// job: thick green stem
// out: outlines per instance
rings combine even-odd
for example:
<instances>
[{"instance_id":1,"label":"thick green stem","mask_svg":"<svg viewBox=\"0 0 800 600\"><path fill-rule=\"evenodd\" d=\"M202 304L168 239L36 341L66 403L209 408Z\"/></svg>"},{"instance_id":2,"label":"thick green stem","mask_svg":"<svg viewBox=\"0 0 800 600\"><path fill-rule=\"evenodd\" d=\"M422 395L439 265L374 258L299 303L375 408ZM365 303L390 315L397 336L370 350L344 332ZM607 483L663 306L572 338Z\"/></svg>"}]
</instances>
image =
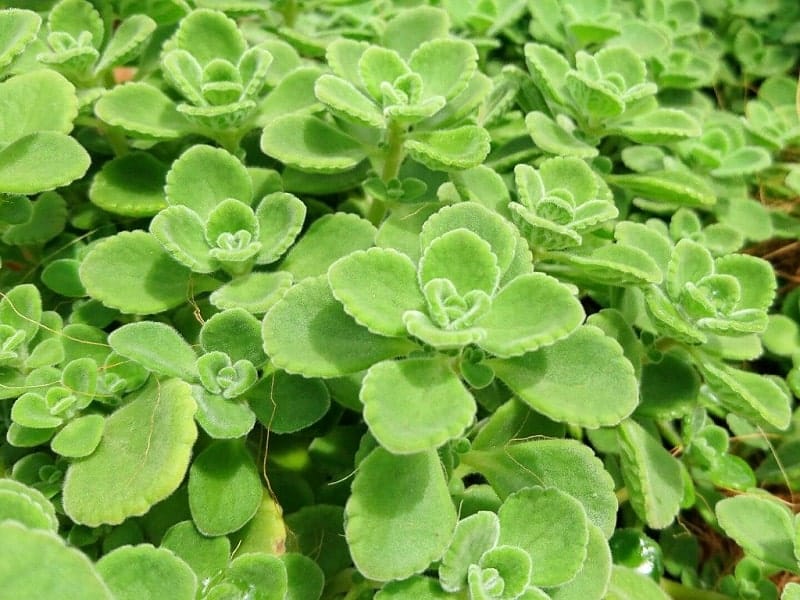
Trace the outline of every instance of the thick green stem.
<instances>
[{"instance_id":1,"label":"thick green stem","mask_svg":"<svg viewBox=\"0 0 800 600\"><path fill-rule=\"evenodd\" d=\"M390 122L387 133L385 160L381 177L384 182L388 182L397 177L404 157L404 145L406 129L403 126L395 122Z\"/></svg>"},{"instance_id":2,"label":"thick green stem","mask_svg":"<svg viewBox=\"0 0 800 600\"><path fill-rule=\"evenodd\" d=\"M661 588L674 600L730 600L730 597L710 590L702 590L695 588L689 587L675 581L668 579L661 579Z\"/></svg>"}]
</instances>

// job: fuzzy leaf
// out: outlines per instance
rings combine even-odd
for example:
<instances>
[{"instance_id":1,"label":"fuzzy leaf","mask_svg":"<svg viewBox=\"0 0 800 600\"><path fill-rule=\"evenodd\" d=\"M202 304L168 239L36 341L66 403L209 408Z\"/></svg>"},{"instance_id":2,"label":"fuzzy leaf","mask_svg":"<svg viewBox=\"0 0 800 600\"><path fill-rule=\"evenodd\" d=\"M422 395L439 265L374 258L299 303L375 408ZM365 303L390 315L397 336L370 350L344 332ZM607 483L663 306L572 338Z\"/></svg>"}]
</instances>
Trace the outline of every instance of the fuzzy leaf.
<instances>
[{"instance_id":1,"label":"fuzzy leaf","mask_svg":"<svg viewBox=\"0 0 800 600\"><path fill-rule=\"evenodd\" d=\"M256 264L267 264L277 261L280 257L294 242L301 230L306 214L306 205L291 193L275 192L264 197L256 208L255 215L259 225L259 232L257 240L262 244L256 259Z\"/></svg>"},{"instance_id":2,"label":"fuzzy leaf","mask_svg":"<svg viewBox=\"0 0 800 600\"><path fill-rule=\"evenodd\" d=\"M0 105L3 109L0 115L0 145L6 145L26 136L41 132L50 132L68 134L72 129L74 120L78 111L78 104L74 86L62 76L51 70L35 70L30 72L12 77L0 84ZM60 139L61 135L53 137Z\"/></svg>"},{"instance_id":3,"label":"fuzzy leaf","mask_svg":"<svg viewBox=\"0 0 800 600\"><path fill-rule=\"evenodd\" d=\"M64 199L59 193L50 191L40 194L35 202L31 204L32 211L27 221L9 226L2 235L2 239L6 244L22 246L43 244L57 236L64 231L68 214L68 208Z\"/></svg>"},{"instance_id":4,"label":"fuzzy leaf","mask_svg":"<svg viewBox=\"0 0 800 600\"><path fill-rule=\"evenodd\" d=\"M585 316L582 306L569 289L552 277L539 273L518 276L493 297L491 309L487 314L476 321L475 325L485 330L486 335L479 343L480 347L500 358L508 358L537 350L567 336L581 324Z\"/></svg>"},{"instance_id":5,"label":"fuzzy leaf","mask_svg":"<svg viewBox=\"0 0 800 600\"><path fill-rule=\"evenodd\" d=\"M289 290L264 318L262 331L264 346L274 365L291 373L301 374L308 377L335 377L363 370L382 360L405 354L415 346L404 340L376 336L358 324L345 313L340 303L333 297L325 276L306 279Z\"/></svg>"},{"instance_id":6,"label":"fuzzy leaf","mask_svg":"<svg viewBox=\"0 0 800 600\"><path fill-rule=\"evenodd\" d=\"M100 72L108 68L124 64L140 54L152 34L156 30L157 24L149 17L144 14L138 14L130 17L121 22L116 28L113 35L104 50L95 68L95 72Z\"/></svg>"},{"instance_id":7,"label":"fuzzy leaf","mask_svg":"<svg viewBox=\"0 0 800 600\"><path fill-rule=\"evenodd\" d=\"M441 96L450 101L467 86L477 67L478 53L472 44L463 40L445 38L424 42L411 53L408 63L409 67L422 78L422 99L436 96Z\"/></svg>"},{"instance_id":8,"label":"fuzzy leaf","mask_svg":"<svg viewBox=\"0 0 800 600\"><path fill-rule=\"evenodd\" d=\"M26 46L34 40L41 24L41 16L30 10L9 8L0 13L0 54L0 70L11 64L14 59L23 52Z\"/></svg>"},{"instance_id":9,"label":"fuzzy leaf","mask_svg":"<svg viewBox=\"0 0 800 600\"><path fill-rule=\"evenodd\" d=\"M612 125L610 131L641 144L666 144L700 136L701 128L695 119L685 111L666 108L657 108L628 122Z\"/></svg>"},{"instance_id":10,"label":"fuzzy leaf","mask_svg":"<svg viewBox=\"0 0 800 600\"><path fill-rule=\"evenodd\" d=\"M511 359L492 359L489 363L501 379L525 402L538 411L553 419L592 428L615 425L630 414L638 404L638 385L631 364L624 356L619 344L596 327L585 326L578 329L568 337L536 351Z\"/></svg>"},{"instance_id":11,"label":"fuzzy leaf","mask_svg":"<svg viewBox=\"0 0 800 600\"><path fill-rule=\"evenodd\" d=\"M481 511L460 520L457 524L448 548L442 558L438 571L440 583L443 589L449 592L457 592L466 587L469 568L471 564L478 564L482 555L497 545L500 533L500 524L496 514L488 511Z\"/></svg>"},{"instance_id":12,"label":"fuzzy leaf","mask_svg":"<svg viewBox=\"0 0 800 600\"><path fill-rule=\"evenodd\" d=\"M288 273L280 271L271 273L255 272L234 279L211 293L209 300L218 309L242 308L255 315L266 313L291 286L293 277Z\"/></svg>"},{"instance_id":13,"label":"fuzzy leaf","mask_svg":"<svg viewBox=\"0 0 800 600\"><path fill-rule=\"evenodd\" d=\"M201 581L207 578L212 578L228 566L231 548L228 538L224 536L208 538L199 533L191 521L181 521L169 528L162 539L160 546L170 551L189 565Z\"/></svg>"},{"instance_id":14,"label":"fuzzy leaf","mask_svg":"<svg viewBox=\"0 0 800 600\"><path fill-rule=\"evenodd\" d=\"M148 84L139 82L131 82L124 85L116 87L102 96L95 105L95 113L100 119L133 135L160 140L176 139L192 131L192 124L178 111L176 106L170 98L158 89Z\"/></svg>"},{"instance_id":15,"label":"fuzzy leaf","mask_svg":"<svg viewBox=\"0 0 800 600\"><path fill-rule=\"evenodd\" d=\"M371 248L365 251L356 251L336 261L328 270L328 279L333 295L342 305L347 314L374 333L387 336L404 336L406 332L403 315L406 310L424 310L425 302L418 285L416 267L410 259L395 250L378 248Z\"/></svg>"},{"instance_id":16,"label":"fuzzy leaf","mask_svg":"<svg viewBox=\"0 0 800 600\"><path fill-rule=\"evenodd\" d=\"M121 326L109 335L108 342L114 351L124 357L129 358L153 372L194 382L198 377L195 365L197 356L194 350L175 329L166 324L154 321L140 321Z\"/></svg>"},{"instance_id":17,"label":"fuzzy leaf","mask_svg":"<svg viewBox=\"0 0 800 600\"><path fill-rule=\"evenodd\" d=\"M283 78L271 91L259 105L257 122L257 126L266 126L273 120L291 113L308 113L321 107L314 94L314 86L322 71L316 67L302 67L293 71ZM271 73L275 70L274 65L270 72Z\"/></svg>"},{"instance_id":18,"label":"fuzzy leaf","mask_svg":"<svg viewBox=\"0 0 800 600\"><path fill-rule=\"evenodd\" d=\"M660 440L655 440L644 428L634 421L629 419L623 422L618 430L622 461L622 473L629 492L631 504L639 517L645 521L650 528L662 529L672 523L680 508L684 485L679 462L662 445Z\"/></svg>"},{"instance_id":19,"label":"fuzzy leaf","mask_svg":"<svg viewBox=\"0 0 800 600\"><path fill-rule=\"evenodd\" d=\"M644 198L687 207L706 208L715 205L716 199L712 190L700 177L688 172L681 172L678 177L674 171L652 171L645 174L632 173L607 175L605 178L607 182L620 187Z\"/></svg>"},{"instance_id":20,"label":"fuzzy leaf","mask_svg":"<svg viewBox=\"0 0 800 600\"><path fill-rule=\"evenodd\" d=\"M261 151L289 166L305 171L321 173L333 173L343 171L354 167L367 156L357 141L333 126L314 116L294 115L284 115L267 124L261 137Z\"/></svg>"},{"instance_id":21,"label":"fuzzy leaf","mask_svg":"<svg viewBox=\"0 0 800 600\"><path fill-rule=\"evenodd\" d=\"M435 451L397 457L380 447L373 450L359 465L345 509L346 520L345 534L353 560L358 570L368 578L380 581L404 578L424 570L444 553L456 524L456 512L449 494L440 461Z\"/></svg>"},{"instance_id":22,"label":"fuzzy leaf","mask_svg":"<svg viewBox=\"0 0 800 600\"><path fill-rule=\"evenodd\" d=\"M603 533L596 525L589 523L589 534L587 548L587 557L581 569L573 579L566 583L554 588L550 588L546 590L552 600L585 600L589 598L603 598L611 577L612 567L612 555Z\"/></svg>"},{"instance_id":23,"label":"fuzzy leaf","mask_svg":"<svg viewBox=\"0 0 800 600\"><path fill-rule=\"evenodd\" d=\"M331 404L329 391L322 381L277 371L264 379L246 394L250 405L261 423L271 431L281 434L299 431L316 423L326 414Z\"/></svg>"},{"instance_id":24,"label":"fuzzy leaf","mask_svg":"<svg viewBox=\"0 0 800 600\"><path fill-rule=\"evenodd\" d=\"M592 158L598 155L598 150L575 137L545 114L535 111L528 114L525 119L525 124L528 132L536 146L548 153L560 156L571 156L579 158Z\"/></svg>"},{"instance_id":25,"label":"fuzzy leaf","mask_svg":"<svg viewBox=\"0 0 800 600\"><path fill-rule=\"evenodd\" d=\"M0 150L0 191L7 193L33 194L65 185L86 174L90 163L90 156L74 138L57 132L41 131L17 139Z\"/></svg>"},{"instance_id":26,"label":"fuzzy leaf","mask_svg":"<svg viewBox=\"0 0 800 600\"><path fill-rule=\"evenodd\" d=\"M10 327L15 331L23 332L23 341L31 342L39 329L42 318L42 304L41 295L38 288L31 284L20 284L3 293L0 302L0 323Z\"/></svg>"},{"instance_id":27,"label":"fuzzy leaf","mask_svg":"<svg viewBox=\"0 0 800 600\"><path fill-rule=\"evenodd\" d=\"M198 273L211 273L219 269L219 262L210 255L211 248L204 235L204 223L196 213L185 206L179 205L168 207L160 211L150 222L150 232L158 241L174 260Z\"/></svg>"},{"instance_id":28,"label":"fuzzy leaf","mask_svg":"<svg viewBox=\"0 0 800 600\"><path fill-rule=\"evenodd\" d=\"M170 496L183 480L197 434L193 416L196 407L187 384L177 379L153 383L137 393L134 399L107 418L102 439L96 451L88 457L71 464L65 477L63 492L64 511L74 522L92 526L120 523L129 517L145 514L152 505Z\"/></svg>"},{"instance_id":29,"label":"fuzzy leaf","mask_svg":"<svg viewBox=\"0 0 800 600\"><path fill-rule=\"evenodd\" d=\"M51 442L51 447L53 451L62 456L70 458L82 458L93 453L101 441L106 420L101 415L91 414L77 418L70 422L54 436Z\"/></svg>"},{"instance_id":30,"label":"fuzzy leaf","mask_svg":"<svg viewBox=\"0 0 800 600\"><path fill-rule=\"evenodd\" d=\"M578 573L586 558L589 535L587 516L580 502L560 489L534 486L523 489L508 496L498 512L500 524L500 543L519 547L528 553L534 565L531 583L542 586L554 586L568 582ZM558 527L553 527L553 523L558 523Z\"/></svg>"},{"instance_id":31,"label":"fuzzy leaf","mask_svg":"<svg viewBox=\"0 0 800 600\"><path fill-rule=\"evenodd\" d=\"M114 596L99 575L88 557L78 549L68 546L60 536L53 532L29 529L14 521L0 522L0 578L4 582L3 593L14 598L25 598L31 600L48 600L54 598L65 600L112 600Z\"/></svg>"},{"instance_id":32,"label":"fuzzy leaf","mask_svg":"<svg viewBox=\"0 0 800 600\"><path fill-rule=\"evenodd\" d=\"M193 600L198 586L197 577L185 562L166 549L157 549L147 543L137 546L122 546L104 555L97 563L97 570L117 600L156 600L160 598L169 597L178 600Z\"/></svg>"},{"instance_id":33,"label":"fuzzy leaf","mask_svg":"<svg viewBox=\"0 0 800 600\"><path fill-rule=\"evenodd\" d=\"M611 576L605 600L669 600L670 598L649 576L638 573L636 570L619 565L613 565Z\"/></svg>"},{"instance_id":34,"label":"fuzzy leaf","mask_svg":"<svg viewBox=\"0 0 800 600\"><path fill-rule=\"evenodd\" d=\"M104 238L94 246L85 257L80 268L81 281L89 294L107 306L131 314L152 314L162 312L185 302L189 288L191 270L174 261L151 234L141 231L131 231Z\"/></svg>"},{"instance_id":35,"label":"fuzzy leaf","mask_svg":"<svg viewBox=\"0 0 800 600\"><path fill-rule=\"evenodd\" d=\"M240 161L223 149L202 145L195 145L181 155L172 165L167 175L165 191L167 203L171 206L182 205L197 213L204 222L215 207L225 199L232 198L249 205L253 194L252 182L249 174Z\"/></svg>"},{"instance_id":36,"label":"fuzzy leaf","mask_svg":"<svg viewBox=\"0 0 800 600\"><path fill-rule=\"evenodd\" d=\"M220 395L211 393L201 386L192 386L192 394L197 406L197 411L195 415L197 422L210 437L216 439L235 439L247 434L254 426L256 416L246 403L230 400Z\"/></svg>"},{"instance_id":37,"label":"fuzzy leaf","mask_svg":"<svg viewBox=\"0 0 800 600\"><path fill-rule=\"evenodd\" d=\"M716 504L715 511L721 528L741 546L747 554L772 565L796 573L800 571L794 548L795 531L791 513L773 499L752 495L741 495L735 497L722 499Z\"/></svg>"},{"instance_id":38,"label":"fuzzy leaf","mask_svg":"<svg viewBox=\"0 0 800 600\"><path fill-rule=\"evenodd\" d=\"M405 142L404 147L412 158L430 169L440 171L449 171L473 168L481 164L489 153L490 147L490 137L487 131L481 127L470 125L464 125L454 129L415 133L412 137Z\"/></svg>"},{"instance_id":39,"label":"fuzzy leaf","mask_svg":"<svg viewBox=\"0 0 800 600\"><path fill-rule=\"evenodd\" d=\"M532 559L528 552L517 546L503 545L491 549L484 553L479 562L469 567L469 581L472 597L494 596L493 592L496 585L502 584L503 594L509 597L518 598L525 592L531 582L532 564Z\"/></svg>"},{"instance_id":40,"label":"fuzzy leaf","mask_svg":"<svg viewBox=\"0 0 800 600\"><path fill-rule=\"evenodd\" d=\"M225 573L225 583L232 584L232 589L225 591L229 594L241 597L250 595L253 600L289 600L287 576L286 568L278 557L262 553L256 554L245 554L234 559Z\"/></svg>"},{"instance_id":41,"label":"fuzzy leaf","mask_svg":"<svg viewBox=\"0 0 800 600\"><path fill-rule=\"evenodd\" d=\"M364 406L364 418L377 441L385 448L394 454L410 454L435 449L448 440L461 436L474 419L476 406L473 398L446 362L435 358L413 358L400 361L385 361L372 366L363 381L359 398Z\"/></svg>"},{"instance_id":42,"label":"fuzzy leaf","mask_svg":"<svg viewBox=\"0 0 800 600\"><path fill-rule=\"evenodd\" d=\"M317 99L324 104L336 114L364 126L382 129L386 127L384 115L372 99L368 98L351 83L342 78L327 74L321 76L316 82L314 89Z\"/></svg>"},{"instance_id":43,"label":"fuzzy leaf","mask_svg":"<svg viewBox=\"0 0 800 600\"><path fill-rule=\"evenodd\" d=\"M231 361L247 360L257 367L261 366L266 362L261 335L261 326L258 320L248 312L240 308L232 308L214 315L203 324L199 337L201 345L206 352L218 351L227 354Z\"/></svg>"},{"instance_id":44,"label":"fuzzy leaf","mask_svg":"<svg viewBox=\"0 0 800 600\"><path fill-rule=\"evenodd\" d=\"M427 284L437 279L444 279L452 283L455 291L462 297L474 290L480 290L491 296L495 291L501 274L497 264L497 258L492 251L491 245L469 229L459 228L447 232L437 237L426 246L419 263L419 286L424 289Z\"/></svg>"},{"instance_id":45,"label":"fuzzy leaf","mask_svg":"<svg viewBox=\"0 0 800 600\"><path fill-rule=\"evenodd\" d=\"M198 60L203 66L214 59L222 58L235 65L246 49L246 41L233 20L228 18L221 12L205 9L198 9L182 20L176 35L177 46L181 49L186 50Z\"/></svg>"},{"instance_id":46,"label":"fuzzy leaf","mask_svg":"<svg viewBox=\"0 0 800 600\"><path fill-rule=\"evenodd\" d=\"M0 488L0 521L10 520L18 523L30 529L38 529L56 532L58 527L52 528L49 514L43 510L41 506L33 500L27 494ZM41 493L37 490L31 488L32 492Z\"/></svg>"},{"instance_id":47,"label":"fuzzy leaf","mask_svg":"<svg viewBox=\"0 0 800 600\"><path fill-rule=\"evenodd\" d=\"M767 168L772 164L772 159L768 151L760 147L754 146L745 146L734 151L724 157L720 165L711 171L712 176L723 178L747 176Z\"/></svg>"},{"instance_id":48,"label":"fuzzy leaf","mask_svg":"<svg viewBox=\"0 0 800 600\"><path fill-rule=\"evenodd\" d=\"M89 193L89 197L93 204L111 213L133 217L142 217L153 216L166 206L164 191L164 186L167 168L162 162L150 154L141 152L130 152L132 153L111 160L105 163L102 168L93 178Z\"/></svg>"},{"instance_id":49,"label":"fuzzy leaf","mask_svg":"<svg viewBox=\"0 0 800 600\"><path fill-rule=\"evenodd\" d=\"M49 530L53 532L57 532L59 527L59 522L55 512L55 508L48 498L37 489L26 485L14 479L6 478L0 479L0 493L8 493L23 497L26 501L35 506L39 518L37 518L41 524L41 528ZM6 517L2 517L1 521Z\"/></svg>"},{"instance_id":50,"label":"fuzzy leaf","mask_svg":"<svg viewBox=\"0 0 800 600\"><path fill-rule=\"evenodd\" d=\"M188 486L189 504L193 520L199 531L207 536L225 535L241 528L254 516L261 502L263 491L258 470L242 439L238 440L221 440L213 442L195 458L190 469Z\"/></svg>"},{"instance_id":51,"label":"fuzzy leaf","mask_svg":"<svg viewBox=\"0 0 800 600\"><path fill-rule=\"evenodd\" d=\"M450 26L448 14L444 10L422 5L408 10L401 11L386 23L382 40L383 45L398 52L403 58L407 58L411 55L413 50L426 41L446 37Z\"/></svg>"}]
</instances>

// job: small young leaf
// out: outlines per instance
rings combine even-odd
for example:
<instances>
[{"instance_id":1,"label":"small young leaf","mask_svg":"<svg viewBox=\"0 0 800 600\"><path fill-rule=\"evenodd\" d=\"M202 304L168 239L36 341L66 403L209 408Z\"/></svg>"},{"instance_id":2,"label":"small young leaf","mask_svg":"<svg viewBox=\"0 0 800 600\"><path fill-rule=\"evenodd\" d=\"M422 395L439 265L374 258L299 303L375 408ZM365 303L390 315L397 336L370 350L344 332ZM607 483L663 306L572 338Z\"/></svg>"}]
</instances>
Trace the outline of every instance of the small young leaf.
<instances>
[{"instance_id":1,"label":"small young leaf","mask_svg":"<svg viewBox=\"0 0 800 600\"><path fill-rule=\"evenodd\" d=\"M220 395L211 393L201 386L192 386L192 395L197 405L197 411L195 415L197 422L208 435L215 439L233 439L241 437L250 432L254 425L256 416L245 403L229 400Z\"/></svg>"},{"instance_id":2,"label":"small young leaf","mask_svg":"<svg viewBox=\"0 0 800 600\"><path fill-rule=\"evenodd\" d=\"M314 90L317 98L336 114L340 115L344 118L365 126L383 129L387 126L382 112L372 99L368 98L351 83L342 78L327 74L321 76L316 82Z\"/></svg>"},{"instance_id":3,"label":"small young leaf","mask_svg":"<svg viewBox=\"0 0 800 600\"><path fill-rule=\"evenodd\" d=\"M422 82L422 98L429 98L435 96L441 96L450 101L467 86L477 67L478 54L474 46L465 40L449 39L437 39L422 43L410 55L408 65L413 71L421 76Z\"/></svg>"},{"instance_id":4,"label":"small young leaf","mask_svg":"<svg viewBox=\"0 0 800 600\"><path fill-rule=\"evenodd\" d=\"M103 556L97 563L97 571L117 599L122 600L156 600L167 596L176 600L193 600L198 586L197 576L185 562L166 549L158 549L147 543L137 546L122 546Z\"/></svg>"},{"instance_id":5,"label":"small young leaf","mask_svg":"<svg viewBox=\"0 0 800 600\"><path fill-rule=\"evenodd\" d=\"M100 415L92 414L80 417L67 424L51 441L51 447L53 451L62 456L73 458L81 458L92 454L101 441L106 420Z\"/></svg>"},{"instance_id":6,"label":"small young leaf","mask_svg":"<svg viewBox=\"0 0 800 600\"><path fill-rule=\"evenodd\" d=\"M465 125L453 129L416 133L406 141L404 145L410 156L418 162L433 170L450 171L473 168L481 164L489 153L490 147L490 137L487 131L481 127L470 125Z\"/></svg>"},{"instance_id":7,"label":"small young leaf","mask_svg":"<svg viewBox=\"0 0 800 600\"><path fill-rule=\"evenodd\" d=\"M579 158L592 158L598 155L598 150L575 137L572 133L563 128L544 113L533 111L526 116L525 123L528 132L535 144L546 152L560 156L571 156Z\"/></svg>"},{"instance_id":8,"label":"small young leaf","mask_svg":"<svg viewBox=\"0 0 800 600\"><path fill-rule=\"evenodd\" d=\"M204 223L197 213L184 206L178 205L168 207L160 211L150 222L150 232L174 259L194 272L201 273L212 273L220 267L219 261L212 257L210 252L211 247L204 234Z\"/></svg>"},{"instance_id":9,"label":"small young leaf","mask_svg":"<svg viewBox=\"0 0 800 600\"><path fill-rule=\"evenodd\" d=\"M138 14L130 17L121 22L116 28L113 35L104 50L95 68L95 72L101 72L108 68L124 64L140 54L151 35L156 29L157 25L155 21L145 14Z\"/></svg>"},{"instance_id":10,"label":"small young leaf","mask_svg":"<svg viewBox=\"0 0 800 600\"><path fill-rule=\"evenodd\" d=\"M461 520L457 524L448 548L443 556L438 570L439 580L443 589L450 592L457 592L466 587L469 565L478 564L482 555L497 545L500 533L500 524L496 514L488 511L480 511Z\"/></svg>"},{"instance_id":11,"label":"small young leaf","mask_svg":"<svg viewBox=\"0 0 800 600\"><path fill-rule=\"evenodd\" d=\"M0 29L3 33L0 37L0 69L6 68L15 59L36 36L41 24L41 16L30 10L9 8L0 13Z\"/></svg>"},{"instance_id":12,"label":"small young leaf","mask_svg":"<svg viewBox=\"0 0 800 600\"><path fill-rule=\"evenodd\" d=\"M440 461L435 451L397 457L380 447L373 450L359 465L345 509L346 517L345 533L355 565L362 574L371 579L382 581L401 579L423 571L445 551L456 524L456 512L449 494Z\"/></svg>"},{"instance_id":13,"label":"small young leaf","mask_svg":"<svg viewBox=\"0 0 800 600\"><path fill-rule=\"evenodd\" d=\"M123 325L109 335L108 342L114 351L123 356L131 359L153 372L183 379L190 382L197 380L195 362L198 357L192 348L175 329L163 323L152 321L141 321Z\"/></svg>"},{"instance_id":14,"label":"small young leaf","mask_svg":"<svg viewBox=\"0 0 800 600\"><path fill-rule=\"evenodd\" d=\"M234 308L241 308L255 315L264 314L276 303L291 286L293 278L289 273L279 271L270 273L260 272L253 272L245 276L237 277L211 293L209 300L217 309L224 310Z\"/></svg>"},{"instance_id":15,"label":"small young leaf","mask_svg":"<svg viewBox=\"0 0 800 600\"><path fill-rule=\"evenodd\" d=\"M302 227L306 213L306 206L296 197L291 194L280 192L275 192L264 197L256 209L255 213L259 226L258 242L262 244L256 260L256 264L268 264L277 260L294 242Z\"/></svg>"},{"instance_id":16,"label":"small young leaf","mask_svg":"<svg viewBox=\"0 0 800 600\"><path fill-rule=\"evenodd\" d=\"M218 351L227 354L231 361L247 360L257 367L261 366L266 362L261 335L261 326L259 321L248 312L240 308L232 308L216 314L206 321L200 331L200 343L206 352Z\"/></svg>"}]
</instances>

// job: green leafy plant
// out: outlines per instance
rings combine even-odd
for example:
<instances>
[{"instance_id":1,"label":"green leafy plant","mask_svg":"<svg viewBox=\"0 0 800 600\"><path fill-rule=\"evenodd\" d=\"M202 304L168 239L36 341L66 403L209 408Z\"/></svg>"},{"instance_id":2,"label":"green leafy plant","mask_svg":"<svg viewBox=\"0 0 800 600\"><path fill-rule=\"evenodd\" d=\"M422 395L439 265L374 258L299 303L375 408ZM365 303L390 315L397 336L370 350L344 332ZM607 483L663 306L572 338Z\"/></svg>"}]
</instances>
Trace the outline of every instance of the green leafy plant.
<instances>
[{"instance_id":1,"label":"green leafy plant","mask_svg":"<svg viewBox=\"0 0 800 600\"><path fill-rule=\"evenodd\" d=\"M800 395L800 294L797 289L800 110L796 73L800 51L800 10L792 0L337 1L165 0L5 0L0 9L0 590L14 598L341 600L677 600L798 599L800 566L793 492L800 483L800 441L795 399Z\"/></svg>"}]
</instances>

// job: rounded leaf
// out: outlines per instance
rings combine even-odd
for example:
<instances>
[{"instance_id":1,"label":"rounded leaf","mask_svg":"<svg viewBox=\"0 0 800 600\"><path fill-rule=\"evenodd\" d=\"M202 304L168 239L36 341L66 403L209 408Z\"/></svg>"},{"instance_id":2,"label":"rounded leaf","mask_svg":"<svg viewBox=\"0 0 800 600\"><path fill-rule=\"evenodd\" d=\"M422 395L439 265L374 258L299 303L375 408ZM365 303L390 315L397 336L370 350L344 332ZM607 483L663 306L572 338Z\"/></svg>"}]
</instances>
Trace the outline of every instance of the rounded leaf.
<instances>
[{"instance_id":1,"label":"rounded leaf","mask_svg":"<svg viewBox=\"0 0 800 600\"><path fill-rule=\"evenodd\" d=\"M221 395L210 393L201 386L192 386L193 397L197 404L197 410L195 418L204 431L213 439L232 439L241 437L250 432L255 423L255 415L245 402L227 400Z\"/></svg>"},{"instance_id":2,"label":"rounded leaf","mask_svg":"<svg viewBox=\"0 0 800 600\"><path fill-rule=\"evenodd\" d=\"M102 120L110 125L118 127L127 132L141 137L161 140L176 139L190 132L192 127L188 120L178 111L174 102L163 92L151 85L139 82L131 82L116 87L104 94L95 105L95 113Z\"/></svg>"},{"instance_id":3,"label":"rounded leaf","mask_svg":"<svg viewBox=\"0 0 800 600\"><path fill-rule=\"evenodd\" d=\"M26 136L39 132L54 132L66 134L72 130L74 120L78 113L78 103L74 86L63 76L49 69L41 69L11 77L0 84L0 105L4 107L0 119L0 145L6 145ZM43 161L49 165L51 160L57 159L57 155L50 156L44 155L47 159Z\"/></svg>"},{"instance_id":4,"label":"rounded leaf","mask_svg":"<svg viewBox=\"0 0 800 600\"><path fill-rule=\"evenodd\" d=\"M478 235L465 227L446 232L432 240L425 248L419 264L419 287L424 289L425 285L435 279L446 279L452 283L457 293L462 297L474 290L484 291L491 296L496 289L500 276L497 258L492 251L492 246Z\"/></svg>"},{"instance_id":5,"label":"rounded leaf","mask_svg":"<svg viewBox=\"0 0 800 600\"><path fill-rule=\"evenodd\" d=\"M134 361L153 372L194 382L198 376L195 364L197 356L194 350L176 330L167 324L155 321L140 321L121 326L109 335L108 342L115 352Z\"/></svg>"},{"instance_id":6,"label":"rounded leaf","mask_svg":"<svg viewBox=\"0 0 800 600\"><path fill-rule=\"evenodd\" d=\"M104 163L102 168L93 178L89 193L89 197L92 203L106 211L120 215L132 217L142 217L153 216L166 206L164 187L167 170L167 166L149 153L139 152L132 152Z\"/></svg>"},{"instance_id":7,"label":"rounded leaf","mask_svg":"<svg viewBox=\"0 0 800 600\"><path fill-rule=\"evenodd\" d=\"M66 185L83 176L92 162L85 149L73 138L61 133L50 131L40 131L17 139L0 150L0 192L7 193L32 194Z\"/></svg>"},{"instance_id":8,"label":"rounded leaf","mask_svg":"<svg viewBox=\"0 0 800 600\"><path fill-rule=\"evenodd\" d=\"M162 538L160 546L169 551L187 563L201 581L207 578L212 578L228 566L230 554L230 541L224 536L210 538L200 534L191 521L181 521L169 528Z\"/></svg>"},{"instance_id":9,"label":"rounded leaf","mask_svg":"<svg viewBox=\"0 0 800 600\"><path fill-rule=\"evenodd\" d=\"M422 78L422 99L436 96L441 96L450 101L467 86L477 67L478 54L474 46L465 40L453 39L438 39L424 42L412 52L408 62L409 67Z\"/></svg>"},{"instance_id":10,"label":"rounded leaf","mask_svg":"<svg viewBox=\"0 0 800 600\"><path fill-rule=\"evenodd\" d=\"M72 458L81 458L92 454L101 441L106 420L100 415L92 414L79 417L70 422L60 431L54 437L51 442L51 447L53 451L62 456Z\"/></svg>"},{"instance_id":11,"label":"rounded leaf","mask_svg":"<svg viewBox=\"0 0 800 600\"><path fill-rule=\"evenodd\" d=\"M442 558L438 571L440 583L443 589L449 592L457 592L466 587L467 583L467 577L470 565L478 564L483 554L497 545L500 533L500 524L496 514L488 511L480 511L461 520L457 524L448 548Z\"/></svg>"},{"instance_id":12,"label":"rounded leaf","mask_svg":"<svg viewBox=\"0 0 800 600\"><path fill-rule=\"evenodd\" d=\"M242 308L255 315L264 314L276 303L291 286L293 278L289 273L279 271L277 272L254 272L234 279L211 293L209 300L217 309L224 310L234 308Z\"/></svg>"},{"instance_id":13,"label":"rounded leaf","mask_svg":"<svg viewBox=\"0 0 800 600\"><path fill-rule=\"evenodd\" d=\"M177 600L193 600L198 586L197 577L187 564L168 550L154 547L148 544L136 546L122 546L103 556L97 563L97 570L117 600L156 600L168 597Z\"/></svg>"},{"instance_id":14,"label":"rounded leaf","mask_svg":"<svg viewBox=\"0 0 800 600\"><path fill-rule=\"evenodd\" d=\"M38 490L28 486L14 479L6 478L0 479L0 492L11 492L23 496L29 501L36 505L40 513L46 517L46 524L45 528L57 533L59 526L59 522L55 512L55 508L48 498Z\"/></svg>"},{"instance_id":15,"label":"rounded leaf","mask_svg":"<svg viewBox=\"0 0 800 600\"><path fill-rule=\"evenodd\" d=\"M484 128L473 125L464 125L457 128L427 132L414 133L412 138L406 140L404 147L412 158L432 170L439 171L454 171L473 168L478 166L484 161L490 150L490 135Z\"/></svg>"},{"instance_id":16,"label":"rounded leaf","mask_svg":"<svg viewBox=\"0 0 800 600\"><path fill-rule=\"evenodd\" d=\"M241 308L232 308L215 314L202 325L199 338L201 346L205 352L219 351L227 354L231 361L248 360L256 367L260 367L267 359L264 353L261 332L261 324L253 315Z\"/></svg>"},{"instance_id":17,"label":"rounded leaf","mask_svg":"<svg viewBox=\"0 0 800 600\"><path fill-rule=\"evenodd\" d=\"M247 394L251 406L260 422L271 431L279 434L290 433L306 428L318 421L325 415L330 407L330 395L325 384L318 380L277 371L266 378Z\"/></svg>"},{"instance_id":18,"label":"rounded leaf","mask_svg":"<svg viewBox=\"0 0 800 600\"><path fill-rule=\"evenodd\" d=\"M612 571L612 555L608 544L602 531L595 524L589 523L589 536L587 548L587 557L581 569L573 579L566 583L554 588L550 588L546 590L552 600L585 600L593 598L603 598L608 587Z\"/></svg>"}]
</instances>

